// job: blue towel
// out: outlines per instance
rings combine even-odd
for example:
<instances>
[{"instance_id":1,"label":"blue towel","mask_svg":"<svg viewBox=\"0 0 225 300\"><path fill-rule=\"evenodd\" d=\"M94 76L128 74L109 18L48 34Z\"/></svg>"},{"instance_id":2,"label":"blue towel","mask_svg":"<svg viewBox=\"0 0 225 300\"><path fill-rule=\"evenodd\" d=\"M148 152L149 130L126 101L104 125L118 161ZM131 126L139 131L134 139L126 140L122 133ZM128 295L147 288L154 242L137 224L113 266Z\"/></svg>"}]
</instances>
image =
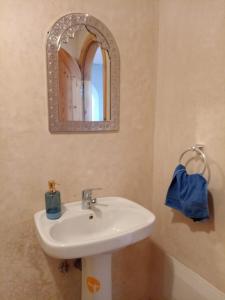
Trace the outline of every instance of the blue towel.
<instances>
[{"instance_id":1,"label":"blue towel","mask_svg":"<svg viewBox=\"0 0 225 300\"><path fill-rule=\"evenodd\" d=\"M191 218L195 221L201 221L209 218L208 201L207 181L202 175L198 174L187 174L186 169L183 165L179 164L174 171L173 178L168 190L165 204L170 207L176 209L182 213L187 217Z\"/></svg>"}]
</instances>

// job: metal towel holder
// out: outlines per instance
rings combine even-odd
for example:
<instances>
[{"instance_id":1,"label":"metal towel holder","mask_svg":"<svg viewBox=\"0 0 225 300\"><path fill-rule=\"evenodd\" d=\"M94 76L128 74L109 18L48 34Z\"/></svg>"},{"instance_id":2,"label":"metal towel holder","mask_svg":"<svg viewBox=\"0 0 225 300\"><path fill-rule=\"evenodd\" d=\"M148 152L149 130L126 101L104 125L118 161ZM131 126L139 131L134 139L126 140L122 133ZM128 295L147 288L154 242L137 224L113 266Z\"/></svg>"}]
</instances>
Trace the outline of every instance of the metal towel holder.
<instances>
[{"instance_id":1,"label":"metal towel holder","mask_svg":"<svg viewBox=\"0 0 225 300\"><path fill-rule=\"evenodd\" d=\"M186 150L182 153L179 159L179 163L181 164L183 158L186 153L190 151L195 151L199 156L200 154L200 156L202 160L204 165L203 164L203 169L200 173L201 175L205 172L207 165L207 161L206 156L203 151L204 147L204 145L197 144L195 145L194 145Z\"/></svg>"}]
</instances>

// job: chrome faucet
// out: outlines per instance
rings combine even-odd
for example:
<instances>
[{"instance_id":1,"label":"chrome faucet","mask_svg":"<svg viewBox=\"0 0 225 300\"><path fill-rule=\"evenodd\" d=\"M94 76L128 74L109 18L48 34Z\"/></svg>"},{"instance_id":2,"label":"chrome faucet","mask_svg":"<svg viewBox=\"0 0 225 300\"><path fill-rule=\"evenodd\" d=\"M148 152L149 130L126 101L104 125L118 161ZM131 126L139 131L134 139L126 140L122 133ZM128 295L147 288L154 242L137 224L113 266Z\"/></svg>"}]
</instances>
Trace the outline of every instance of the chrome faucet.
<instances>
[{"instance_id":1,"label":"chrome faucet","mask_svg":"<svg viewBox=\"0 0 225 300\"><path fill-rule=\"evenodd\" d=\"M95 190L101 190L101 188L94 188L90 189L86 189L82 191L82 209L90 209L94 206L93 205L97 203L97 199L92 197L92 192Z\"/></svg>"}]
</instances>

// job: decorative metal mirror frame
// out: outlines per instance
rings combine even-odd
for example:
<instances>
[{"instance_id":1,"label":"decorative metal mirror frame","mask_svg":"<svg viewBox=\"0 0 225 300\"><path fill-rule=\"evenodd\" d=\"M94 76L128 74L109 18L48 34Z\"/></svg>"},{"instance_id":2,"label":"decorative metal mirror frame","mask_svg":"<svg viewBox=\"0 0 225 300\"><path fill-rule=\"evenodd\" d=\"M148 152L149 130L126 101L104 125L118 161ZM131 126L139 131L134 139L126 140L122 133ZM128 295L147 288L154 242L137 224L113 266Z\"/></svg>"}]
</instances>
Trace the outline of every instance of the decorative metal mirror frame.
<instances>
[{"instance_id":1,"label":"decorative metal mirror frame","mask_svg":"<svg viewBox=\"0 0 225 300\"><path fill-rule=\"evenodd\" d=\"M49 129L51 133L59 133L88 132L111 131L115 131L119 130L119 113L120 91L120 57L118 48L114 38L111 33L103 23L88 14L83 14L71 13L60 18L53 26L48 34L47 43L47 75L48 95ZM59 118L58 104L59 94L59 80L58 57L58 50L62 41L67 41L71 38L73 38L75 33L79 28L80 25L85 25L88 30L95 35L97 40L101 45L101 47L107 50L110 58L110 90L111 112L111 119L108 121L60 121Z\"/></svg>"}]
</instances>

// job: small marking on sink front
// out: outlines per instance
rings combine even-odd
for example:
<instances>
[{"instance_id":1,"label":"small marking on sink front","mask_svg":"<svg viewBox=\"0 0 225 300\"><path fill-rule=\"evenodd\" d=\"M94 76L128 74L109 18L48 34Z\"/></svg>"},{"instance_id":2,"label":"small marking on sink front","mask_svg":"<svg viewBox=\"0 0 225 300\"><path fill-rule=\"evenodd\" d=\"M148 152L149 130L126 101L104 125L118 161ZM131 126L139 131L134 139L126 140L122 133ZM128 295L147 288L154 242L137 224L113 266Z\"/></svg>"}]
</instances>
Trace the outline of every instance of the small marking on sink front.
<instances>
[{"instance_id":1,"label":"small marking on sink front","mask_svg":"<svg viewBox=\"0 0 225 300\"><path fill-rule=\"evenodd\" d=\"M88 289L91 294L93 294L99 291L101 286L100 282L97 278L90 276L88 276L86 280L86 282Z\"/></svg>"}]
</instances>

